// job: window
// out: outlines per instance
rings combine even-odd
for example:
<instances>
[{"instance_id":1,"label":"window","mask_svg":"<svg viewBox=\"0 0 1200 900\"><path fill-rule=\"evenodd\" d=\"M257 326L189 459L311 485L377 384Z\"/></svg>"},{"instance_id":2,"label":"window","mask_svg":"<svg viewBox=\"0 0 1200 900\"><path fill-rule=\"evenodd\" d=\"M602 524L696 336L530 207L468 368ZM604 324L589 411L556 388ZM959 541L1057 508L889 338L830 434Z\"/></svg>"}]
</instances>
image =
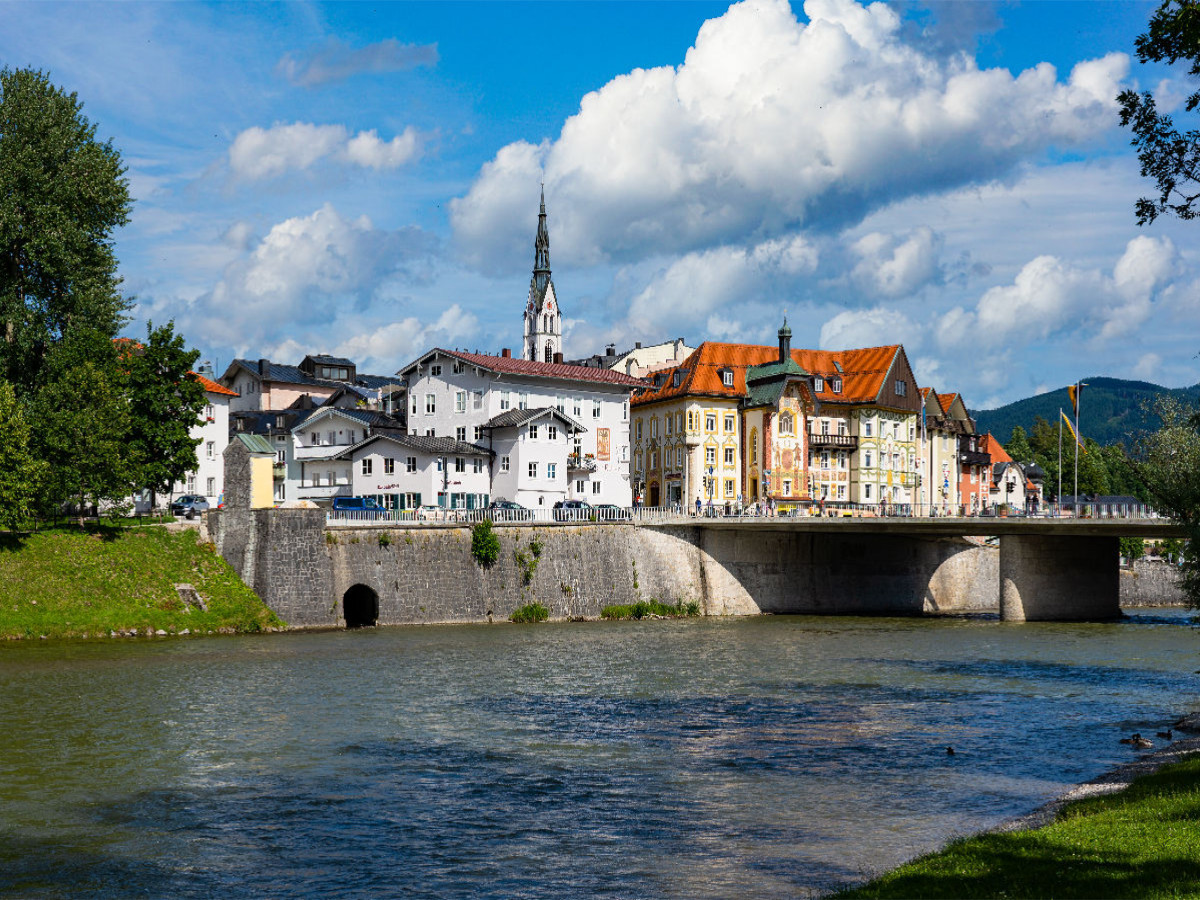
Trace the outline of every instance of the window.
<instances>
[{"instance_id":1,"label":"window","mask_svg":"<svg viewBox=\"0 0 1200 900\"><path fill-rule=\"evenodd\" d=\"M417 470L417 458L410 456L406 458L406 471L409 473L415 473Z\"/></svg>"},{"instance_id":2,"label":"window","mask_svg":"<svg viewBox=\"0 0 1200 900\"><path fill-rule=\"evenodd\" d=\"M529 440L536 440L538 437L538 426L535 424L530 424L528 427L528 436Z\"/></svg>"},{"instance_id":3,"label":"window","mask_svg":"<svg viewBox=\"0 0 1200 900\"><path fill-rule=\"evenodd\" d=\"M327 436L326 445L334 445L336 442L336 431L328 431Z\"/></svg>"},{"instance_id":4,"label":"window","mask_svg":"<svg viewBox=\"0 0 1200 900\"><path fill-rule=\"evenodd\" d=\"M635 434L636 440L641 441L642 439L642 422L640 419L635 422Z\"/></svg>"},{"instance_id":5,"label":"window","mask_svg":"<svg viewBox=\"0 0 1200 900\"><path fill-rule=\"evenodd\" d=\"M673 425L674 417L668 414L665 418L665 434L670 436L673 432Z\"/></svg>"},{"instance_id":6,"label":"window","mask_svg":"<svg viewBox=\"0 0 1200 900\"><path fill-rule=\"evenodd\" d=\"M913 441L915 438L915 425L909 425L909 441Z\"/></svg>"},{"instance_id":7,"label":"window","mask_svg":"<svg viewBox=\"0 0 1200 900\"><path fill-rule=\"evenodd\" d=\"M622 420L627 422L629 414L629 402L624 400L622 411Z\"/></svg>"},{"instance_id":8,"label":"window","mask_svg":"<svg viewBox=\"0 0 1200 900\"><path fill-rule=\"evenodd\" d=\"M425 394L425 414L434 414L436 411L436 396L433 394Z\"/></svg>"},{"instance_id":9,"label":"window","mask_svg":"<svg viewBox=\"0 0 1200 900\"><path fill-rule=\"evenodd\" d=\"M864 494L864 499L869 500L872 498L872 484L866 484L863 486Z\"/></svg>"},{"instance_id":10,"label":"window","mask_svg":"<svg viewBox=\"0 0 1200 900\"><path fill-rule=\"evenodd\" d=\"M783 479L783 488L782 492L784 496L791 496L792 490L792 483L791 479Z\"/></svg>"},{"instance_id":11,"label":"window","mask_svg":"<svg viewBox=\"0 0 1200 900\"><path fill-rule=\"evenodd\" d=\"M503 389L500 393L500 408L502 412L511 408L511 392Z\"/></svg>"},{"instance_id":12,"label":"window","mask_svg":"<svg viewBox=\"0 0 1200 900\"><path fill-rule=\"evenodd\" d=\"M895 383L895 393L899 396L906 396L907 388L907 383L903 380L897 379Z\"/></svg>"},{"instance_id":13,"label":"window","mask_svg":"<svg viewBox=\"0 0 1200 900\"><path fill-rule=\"evenodd\" d=\"M510 456L501 456L500 468L501 472L510 472Z\"/></svg>"},{"instance_id":14,"label":"window","mask_svg":"<svg viewBox=\"0 0 1200 900\"><path fill-rule=\"evenodd\" d=\"M724 450L724 463L726 466L730 466L734 465L735 450L731 447L726 447Z\"/></svg>"},{"instance_id":15,"label":"window","mask_svg":"<svg viewBox=\"0 0 1200 900\"><path fill-rule=\"evenodd\" d=\"M547 478L550 480L554 480L556 476L556 463L548 463L546 469L547 467Z\"/></svg>"},{"instance_id":16,"label":"window","mask_svg":"<svg viewBox=\"0 0 1200 900\"><path fill-rule=\"evenodd\" d=\"M681 383L682 377L680 371L676 370L672 376L672 387L678 387Z\"/></svg>"},{"instance_id":17,"label":"window","mask_svg":"<svg viewBox=\"0 0 1200 900\"><path fill-rule=\"evenodd\" d=\"M842 382L841 378L836 377L830 380L830 388L833 393L841 393L842 389Z\"/></svg>"},{"instance_id":18,"label":"window","mask_svg":"<svg viewBox=\"0 0 1200 900\"><path fill-rule=\"evenodd\" d=\"M722 383L724 386L731 387L733 386L733 371L726 369L721 371Z\"/></svg>"},{"instance_id":19,"label":"window","mask_svg":"<svg viewBox=\"0 0 1200 900\"><path fill-rule=\"evenodd\" d=\"M573 401L573 415L577 417L581 417L582 399L577 397Z\"/></svg>"},{"instance_id":20,"label":"window","mask_svg":"<svg viewBox=\"0 0 1200 900\"><path fill-rule=\"evenodd\" d=\"M893 423L893 437L896 441L900 439L900 427L899 423Z\"/></svg>"},{"instance_id":21,"label":"window","mask_svg":"<svg viewBox=\"0 0 1200 900\"><path fill-rule=\"evenodd\" d=\"M790 412L784 412L779 416L780 430L780 435L791 435L795 434L794 419Z\"/></svg>"},{"instance_id":22,"label":"window","mask_svg":"<svg viewBox=\"0 0 1200 900\"><path fill-rule=\"evenodd\" d=\"M553 425L549 425L547 429L547 436L548 440L553 441L557 441L557 427Z\"/></svg>"},{"instance_id":23,"label":"window","mask_svg":"<svg viewBox=\"0 0 1200 900\"><path fill-rule=\"evenodd\" d=\"M814 379L814 390L817 392L822 392L824 389L824 379L820 376L816 376Z\"/></svg>"},{"instance_id":24,"label":"window","mask_svg":"<svg viewBox=\"0 0 1200 900\"><path fill-rule=\"evenodd\" d=\"M456 440L461 442L465 442L466 438L466 426L461 426L456 428L455 432Z\"/></svg>"},{"instance_id":25,"label":"window","mask_svg":"<svg viewBox=\"0 0 1200 900\"><path fill-rule=\"evenodd\" d=\"M715 448L710 446L705 448L705 463L708 465L714 465L716 461L716 452Z\"/></svg>"},{"instance_id":26,"label":"window","mask_svg":"<svg viewBox=\"0 0 1200 900\"><path fill-rule=\"evenodd\" d=\"M278 434L280 435L276 435L275 439L277 443L284 443L286 440L286 436L282 434Z\"/></svg>"},{"instance_id":27,"label":"window","mask_svg":"<svg viewBox=\"0 0 1200 900\"><path fill-rule=\"evenodd\" d=\"M688 411L687 416L687 427L689 431L695 430L695 415L694 411Z\"/></svg>"},{"instance_id":28,"label":"window","mask_svg":"<svg viewBox=\"0 0 1200 900\"><path fill-rule=\"evenodd\" d=\"M749 449L751 465L756 465L758 461L757 434L757 429L752 429L750 437Z\"/></svg>"},{"instance_id":29,"label":"window","mask_svg":"<svg viewBox=\"0 0 1200 900\"><path fill-rule=\"evenodd\" d=\"M215 419L215 412L214 408L211 404L207 404L205 410L205 418L210 422Z\"/></svg>"},{"instance_id":30,"label":"window","mask_svg":"<svg viewBox=\"0 0 1200 900\"><path fill-rule=\"evenodd\" d=\"M830 433L829 430L830 424L828 420L822 420L820 424L821 428L821 435L827 435Z\"/></svg>"},{"instance_id":31,"label":"window","mask_svg":"<svg viewBox=\"0 0 1200 900\"><path fill-rule=\"evenodd\" d=\"M455 460L454 471L457 473L464 473L466 470L466 460L461 457L456 457Z\"/></svg>"},{"instance_id":32,"label":"window","mask_svg":"<svg viewBox=\"0 0 1200 900\"><path fill-rule=\"evenodd\" d=\"M837 433L840 435L845 435L847 432L847 426L845 420L839 420L837 424Z\"/></svg>"},{"instance_id":33,"label":"window","mask_svg":"<svg viewBox=\"0 0 1200 900\"><path fill-rule=\"evenodd\" d=\"M436 377L440 377L442 374L442 365L432 365L431 368L431 376Z\"/></svg>"},{"instance_id":34,"label":"window","mask_svg":"<svg viewBox=\"0 0 1200 900\"><path fill-rule=\"evenodd\" d=\"M455 395L455 413L465 413L467 405L467 392L463 391L458 391Z\"/></svg>"},{"instance_id":35,"label":"window","mask_svg":"<svg viewBox=\"0 0 1200 900\"><path fill-rule=\"evenodd\" d=\"M416 395L411 396L411 415L418 415L418 400Z\"/></svg>"},{"instance_id":36,"label":"window","mask_svg":"<svg viewBox=\"0 0 1200 900\"><path fill-rule=\"evenodd\" d=\"M871 420L865 421L863 426L864 430L864 437L871 437L873 432L873 424Z\"/></svg>"},{"instance_id":37,"label":"window","mask_svg":"<svg viewBox=\"0 0 1200 900\"><path fill-rule=\"evenodd\" d=\"M425 435L429 437L435 437L435 428L427 428Z\"/></svg>"},{"instance_id":38,"label":"window","mask_svg":"<svg viewBox=\"0 0 1200 900\"><path fill-rule=\"evenodd\" d=\"M830 454L828 450L822 450L820 456L820 467L823 469L828 469L830 462Z\"/></svg>"},{"instance_id":39,"label":"window","mask_svg":"<svg viewBox=\"0 0 1200 900\"><path fill-rule=\"evenodd\" d=\"M286 450L282 449L276 452L276 461L278 464L282 464L286 463Z\"/></svg>"},{"instance_id":40,"label":"window","mask_svg":"<svg viewBox=\"0 0 1200 900\"><path fill-rule=\"evenodd\" d=\"M473 472L476 474L481 474L483 471L483 460L479 458L475 458L472 462L473 462Z\"/></svg>"},{"instance_id":41,"label":"window","mask_svg":"<svg viewBox=\"0 0 1200 900\"><path fill-rule=\"evenodd\" d=\"M348 439L347 443L351 444L355 443L355 431L351 429L348 432Z\"/></svg>"},{"instance_id":42,"label":"window","mask_svg":"<svg viewBox=\"0 0 1200 900\"><path fill-rule=\"evenodd\" d=\"M658 454L656 450L652 450L649 455L649 466L652 471L658 469Z\"/></svg>"},{"instance_id":43,"label":"window","mask_svg":"<svg viewBox=\"0 0 1200 900\"><path fill-rule=\"evenodd\" d=\"M462 374L465 370L465 364L461 361L455 361L452 366L452 370L454 374Z\"/></svg>"},{"instance_id":44,"label":"window","mask_svg":"<svg viewBox=\"0 0 1200 900\"><path fill-rule=\"evenodd\" d=\"M592 417L595 418L601 418L601 401L597 400L593 400Z\"/></svg>"},{"instance_id":45,"label":"window","mask_svg":"<svg viewBox=\"0 0 1200 900\"><path fill-rule=\"evenodd\" d=\"M676 415L677 427L678 432L683 433L684 431L684 416L682 412L681 412Z\"/></svg>"},{"instance_id":46,"label":"window","mask_svg":"<svg viewBox=\"0 0 1200 900\"><path fill-rule=\"evenodd\" d=\"M383 462L384 466L384 474L389 474L387 475L395 474L395 458L384 458Z\"/></svg>"},{"instance_id":47,"label":"window","mask_svg":"<svg viewBox=\"0 0 1200 900\"><path fill-rule=\"evenodd\" d=\"M444 471L445 457L438 457L436 461L436 471L440 473Z\"/></svg>"},{"instance_id":48,"label":"window","mask_svg":"<svg viewBox=\"0 0 1200 900\"><path fill-rule=\"evenodd\" d=\"M642 464L642 455L641 451L637 451L634 455L634 465L635 471L641 472L643 467Z\"/></svg>"},{"instance_id":49,"label":"window","mask_svg":"<svg viewBox=\"0 0 1200 900\"><path fill-rule=\"evenodd\" d=\"M528 409L529 397L527 392L520 392L518 399L518 408L522 410Z\"/></svg>"},{"instance_id":50,"label":"window","mask_svg":"<svg viewBox=\"0 0 1200 900\"><path fill-rule=\"evenodd\" d=\"M533 479L537 478L537 474L538 466L537 462L529 462L528 465L528 477Z\"/></svg>"},{"instance_id":51,"label":"window","mask_svg":"<svg viewBox=\"0 0 1200 900\"><path fill-rule=\"evenodd\" d=\"M368 457L361 460L361 470L363 475L368 475L372 474L373 460L369 457Z\"/></svg>"},{"instance_id":52,"label":"window","mask_svg":"<svg viewBox=\"0 0 1200 900\"><path fill-rule=\"evenodd\" d=\"M726 415L724 418L724 429L726 433L733 433L736 428L735 416L731 415Z\"/></svg>"},{"instance_id":53,"label":"window","mask_svg":"<svg viewBox=\"0 0 1200 900\"><path fill-rule=\"evenodd\" d=\"M707 432L715 432L717 427L717 418L715 413L708 413L705 417L705 424Z\"/></svg>"},{"instance_id":54,"label":"window","mask_svg":"<svg viewBox=\"0 0 1200 900\"><path fill-rule=\"evenodd\" d=\"M206 454L207 458L211 459L215 458L215 441L208 441L206 444Z\"/></svg>"},{"instance_id":55,"label":"window","mask_svg":"<svg viewBox=\"0 0 1200 900\"><path fill-rule=\"evenodd\" d=\"M864 468L872 468L872 454L870 450L866 450L864 453Z\"/></svg>"},{"instance_id":56,"label":"window","mask_svg":"<svg viewBox=\"0 0 1200 900\"><path fill-rule=\"evenodd\" d=\"M725 479L725 496L730 497L734 495L734 488L735 482L731 479Z\"/></svg>"},{"instance_id":57,"label":"window","mask_svg":"<svg viewBox=\"0 0 1200 900\"><path fill-rule=\"evenodd\" d=\"M483 405L483 399L484 395L482 391L473 391L473 407L476 411L482 409Z\"/></svg>"},{"instance_id":58,"label":"window","mask_svg":"<svg viewBox=\"0 0 1200 900\"><path fill-rule=\"evenodd\" d=\"M582 493L585 489L585 483L582 479L578 479L575 484L575 489L577 493Z\"/></svg>"},{"instance_id":59,"label":"window","mask_svg":"<svg viewBox=\"0 0 1200 900\"><path fill-rule=\"evenodd\" d=\"M565 413L565 398L561 396L556 396L555 403L555 408L561 413Z\"/></svg>"},{"instance_id":60,"label":"window","mask_svg":"<svg viewBox=\"0 0 1200 900\"><path fill-rule=\"evenodd\" d=\"M658 436L658 421L657 417L653 417L650 421L650 435L651 439L656 439Z\"/></svg>"},{"instance_id":61,"label":"window","mask_svg":"<svg viewBox=\"0 0 1200 900\"><path fill-rule=\"evenodd\" d=\"M309 434L310 446L319 446L320 442L320 438L319 433L314 431ZM239 425L242 423L239 419Z\"/></svg>"},{"instance_id":62,"label":"window","mask_svg":"<svg viewBox=\"0 0 1200 900\"><path fill-rule=\"evenodd\" d=\"M601 483L598 481L593 481L592 484L592 491L593 495L599 495L601 491Z\"/></svg>"},{"instance_id":63,"label":"window","mask_svg":"<svg viewBox=\"0 0 1200 900\"><path fill-rule=\"evenodd\" d=\"M215 477L207 477L207 496L214 496L216 492L215 489Z\"/></svg>"}]
</instances>

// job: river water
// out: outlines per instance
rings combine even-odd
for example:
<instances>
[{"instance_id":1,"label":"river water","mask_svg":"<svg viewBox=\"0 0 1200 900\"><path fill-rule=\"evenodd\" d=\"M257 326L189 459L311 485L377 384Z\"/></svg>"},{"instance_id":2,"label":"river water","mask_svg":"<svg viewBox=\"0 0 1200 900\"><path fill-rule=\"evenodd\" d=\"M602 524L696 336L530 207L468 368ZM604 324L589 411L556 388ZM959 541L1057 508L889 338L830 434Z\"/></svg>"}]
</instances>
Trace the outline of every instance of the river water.
<instances>
[{"instance_id":1,"label":"river water","mask_svg":"<svg viewBox=\"0 0 1200 900\"><path fill-rule=\"evenodd\" d=\"M1200 703L1200 634L1185 612L1146 611L1115 625L1002 624L991 618L884 619L800 617L518 626L419 627L241 637L9 644L0 653L0 894L27 896L731 897L792 897L858 879L957 836L1011 818L1133 756L1118 737L1154 731Z\"/></svg>"}]
</instances>

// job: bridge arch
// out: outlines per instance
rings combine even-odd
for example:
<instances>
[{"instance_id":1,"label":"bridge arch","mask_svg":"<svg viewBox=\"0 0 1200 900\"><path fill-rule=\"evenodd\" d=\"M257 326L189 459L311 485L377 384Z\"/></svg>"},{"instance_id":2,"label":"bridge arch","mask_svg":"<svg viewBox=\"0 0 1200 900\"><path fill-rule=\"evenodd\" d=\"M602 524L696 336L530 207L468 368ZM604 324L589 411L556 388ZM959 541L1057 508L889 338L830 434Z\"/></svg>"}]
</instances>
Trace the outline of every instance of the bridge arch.
<instances>
[{"instance_id":1,"label":"bridge arch","mask_svg":"<svg viewBox=\"0 0 1200 900\"><path fill-rule=\"evenodd\" d=\"M379 614L379 602L377 593L369 586L359 583L351 586L344 594L342 599L343 617L347 628L371 627L377 625Z\"/></svg>"}]
</instances>

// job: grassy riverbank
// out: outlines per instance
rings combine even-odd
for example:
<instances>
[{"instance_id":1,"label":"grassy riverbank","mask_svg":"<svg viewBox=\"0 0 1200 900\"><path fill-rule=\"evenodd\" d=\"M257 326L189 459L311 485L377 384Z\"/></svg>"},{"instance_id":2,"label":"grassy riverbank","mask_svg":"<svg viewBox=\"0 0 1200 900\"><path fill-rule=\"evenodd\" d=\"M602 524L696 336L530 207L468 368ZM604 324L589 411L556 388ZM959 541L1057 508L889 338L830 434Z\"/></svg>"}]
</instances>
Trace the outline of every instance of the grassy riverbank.
<instances>
[{"instance_id":1,"label":"grassy riverbank","mask_svg":"<svg viewBox=\"0 0 1200 900\"><path fill-rule=\"evenodd\" d=\"M77 637L146 630L174 632L258 631L283 625L242 582L211 545L200 544L195 529L172 533L161 527L125 528L99 528L83 531L65 527L19 537L0 533L0 638ZM175 584L192 584L207 609L182 602Z\"/></svg>"},{"instance_id":2,"label":"grassy riverbank","mask_svg":"<svg viewBox=\"0 0 1200 900\"><path fill-rule=\"evenodd\" d=\"M1194 757L1137 779L1121 793L1075 801L1064 807L1053 824L1034 830L980 835L955 842L942 851L916 860L859 889L832 895L839 900L850 898L1167 898L1200 897L1200 757Z\"/></svg>"}]
</instances>

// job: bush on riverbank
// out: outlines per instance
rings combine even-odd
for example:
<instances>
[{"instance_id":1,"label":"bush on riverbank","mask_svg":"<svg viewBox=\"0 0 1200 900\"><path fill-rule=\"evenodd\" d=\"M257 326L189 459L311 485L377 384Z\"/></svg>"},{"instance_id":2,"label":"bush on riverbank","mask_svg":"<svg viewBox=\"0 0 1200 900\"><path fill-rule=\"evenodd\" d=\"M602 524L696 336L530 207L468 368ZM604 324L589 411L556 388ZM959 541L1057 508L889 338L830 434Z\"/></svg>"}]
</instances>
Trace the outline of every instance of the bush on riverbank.
<instances>
[{"instance_id":1,"label":"bush on riverbank","mask_svg":"<svg viewBox=\"0 0 1200 900\"><path fill-rule=\"evenodd\" d=\"M195 529L172 533L161 527L136 528L54 529L21 537L0 534L0 637L67 637L137 630L204 632L222 630L250 632L283 625L214 550L211 544L200 544ZM187 583L195 588L207 609L184 603L174 585Z\"/></svg>"},{"instance_id":2,"label":"bush on riverbank","mask_svg":"<svg viewBox=\"0 0 1200 900\"><path fill-rule=\"evenodd\" d=\"M952 843L945 850L918 859L861 888L832 895L836 898L1072 898L1175 898L1200 896L1200 757L1191 759L1135 780L1129 788L1121 793L1078 801L1065 806L1054 824L1032 831L985 834Z\"/></svg>"},{"instance_id":3,"label":"bush on riverbank","mask_svg":"<svg viewBox=\"0 0 1200 900\"><path fill-rule=\"evenodd\" d=\"M655 599L648 601L639 601L633 604L605 606L601 611L601 618L613 620L628 619L638 620L652 616L667 618L696 617L700 615L700 608L698 602L679 603L672 605L663 603Z\"/></svg>"},{"instance_id":4,"label":"bush on riverbank","mask_svg":"<svg viewBox=\"0 0 1200 900\"><path fill-rule=\"evenodd\" d=\"M514 623L521 624L536 623L545 621L549 616L549 609L537 601L523 605L515 610L510 617L510 621Z\"/></svg>"}]
</instances>

